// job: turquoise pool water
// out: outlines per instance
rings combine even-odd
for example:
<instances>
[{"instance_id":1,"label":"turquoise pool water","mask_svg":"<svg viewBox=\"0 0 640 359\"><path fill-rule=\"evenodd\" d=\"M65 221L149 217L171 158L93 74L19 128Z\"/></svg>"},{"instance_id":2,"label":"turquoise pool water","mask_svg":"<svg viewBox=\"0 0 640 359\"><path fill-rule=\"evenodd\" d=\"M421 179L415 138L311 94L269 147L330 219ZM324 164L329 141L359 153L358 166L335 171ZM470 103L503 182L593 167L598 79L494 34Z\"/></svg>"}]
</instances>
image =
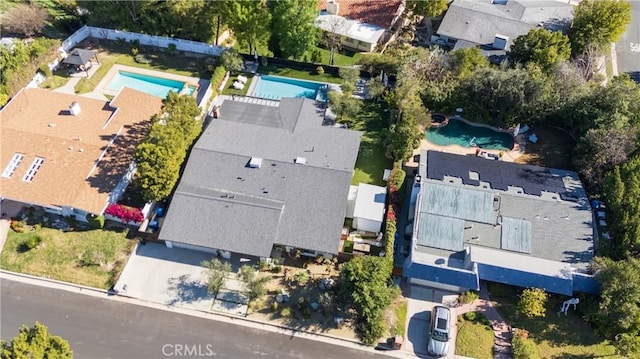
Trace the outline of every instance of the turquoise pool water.
<instances>
[{"instance_id":1,"label":"turquoise pool water","mask_svg":"<svg viewBox=\"0 0 640 359\"><path fill-rule=\"evenodd\" d=\"M475 126L458 119L450 118L447 125L440 127L431 127L426 132L426 136L427 140L437 145L443 146L452 145L458 145L469 148L474 147L471 143L475 143L479 148L501 150L511 150L514 145L514 138L510 133L498 131L482 126Z\"/></svg>"},{"instance_id":2,"label":"turquoise pool water","mask_svg":"<svg viewBox=\"0 0 640 359\"><path fill-rule=\"evenodd\" d=\"M119 71L117 75L111 80L107 86L108 89L119 91L121 88L126 87L132 88L158 97L165 98L170 91L179 92L184 88L185 82L134 73L122 71ZM191 92L192 94L195 89L195 86Z\"/></svg>"},{"instance_id":3,"label":"turquoise pool water","mask_svg":"<svg viewBox=\"0 0 640 359\"><path fill-rule=\"evenodd\" d=\"M317 99L318 90L326 84L288 78L269 76L260 76L255 88L250 96L268 99L279 100L283 97L306 98L313 99Z\"/></svg>"}]
</instances>

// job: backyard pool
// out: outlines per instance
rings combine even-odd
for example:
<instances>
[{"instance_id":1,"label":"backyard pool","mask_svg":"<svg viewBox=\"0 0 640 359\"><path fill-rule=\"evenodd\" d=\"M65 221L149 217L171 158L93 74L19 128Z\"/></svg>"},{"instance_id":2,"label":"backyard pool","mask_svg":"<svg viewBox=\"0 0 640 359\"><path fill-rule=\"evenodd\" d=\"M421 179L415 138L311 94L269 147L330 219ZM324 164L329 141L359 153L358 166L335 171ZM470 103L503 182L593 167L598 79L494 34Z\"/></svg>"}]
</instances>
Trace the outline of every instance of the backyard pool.
<instances>
[{"instance_id":1,"label":"backyard pool","mask_svg":"<svg viewBox=\"0 0 640 359\"><path fill-rule=\"evenodd\" d=\"M172 91L180 93L185 86L185 82L176 80L172 80L158 77L123 71L119 71L112 79L107 86L108 89L118 91L124 87L129 87L158 97L165 98L170 91ZM185 92L187 95L191 95L195 90L195 86L189 86Z\"/></svg>"},{"instance_id":2,"label":"backyard pool","mask_svg":"<svg viewBox=\"0 0 640 359\"><path fill-rule=\"evenodd\" d=\"M305 98L314 99L318 99L318 90L327 85L323 83L307 81L290 78L262 75L264 76L256 77L258 81L255 88L250 96L268 99L279 100L283 97ZM324 99L321 94L321 99Z\"/></svg>"},{"instance_id":3,"label":"backyard pool","mask_svg":"<svg viewBox=\"0 0 640 359\"><path fill-rule=\"evenodd\" d=\"M485 149L490 149L507 151L512 149L514 145L514 137L508 132L497 131L484 126L476 126L459 119L454 118L450 118L447 124L440 127L431 127L426 132L426 139L431 143L442 146L454 145L458 145L469 148L472 147L477 147Z\"/></svg>"}]
</instances>

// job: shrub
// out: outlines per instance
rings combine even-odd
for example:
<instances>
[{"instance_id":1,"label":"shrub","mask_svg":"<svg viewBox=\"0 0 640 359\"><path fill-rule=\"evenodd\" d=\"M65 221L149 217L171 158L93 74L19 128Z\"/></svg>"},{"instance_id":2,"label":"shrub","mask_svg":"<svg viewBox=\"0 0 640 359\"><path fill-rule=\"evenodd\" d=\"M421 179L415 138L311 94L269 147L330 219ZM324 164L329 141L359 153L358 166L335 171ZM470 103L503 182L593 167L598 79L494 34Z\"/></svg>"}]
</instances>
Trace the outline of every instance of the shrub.
<instances>
[{"instance_id":1,"label":"shrub","mask_svg":"<svg viewBox=\"0 0 640 359\"><path fill-rule=\"evenodd\" d=\"M280 265L276 265L272 268L272 272L275 273L281 273L282 271L282 266Z\"/></svg>"},{"instance_id":2,"label":"shrub","mask_svg":"<svg viewBox=\"0 0 640 359\"><path fill-rule=\"evenodd\" d=\"M265 259L260 259L259 264L259 269L260 271L264 271L267 267L268 265Z\"/></svg>"},{"instance_id":3,"label":"shrub","mask_svg":"<svg viewBox=\"0 0 640 359\"><path fill-rule=\"evenodd\" d=\"M25 240L21 245L24 250L31 250L35 248L43 242L42 238L38 235L34 235Z\"/></svg>"},{"instance_id":4,"label":"shrub","mask_svg":"<svg viewBox=\"0 0 640 359\"><path fill-rule=\"evenodd\" d=\"M224 79L226 75L227 72L224 67L220 66L217 66L214 70L211 79L211 83L213 88L215 92L215 94L217 94L218 88Z\"/></svg>"},{"instance_id":5,"label":"shrub","mask_svg":"<svg viewBox=\"0 0 640 359\"><path fill-rule=\"evenodd\" d=\"M372 345L377 343L378 339L382 337L386 331L386 325L383 318L380 317L374 320L369 320L368 323L362 323L359 328L362 336L363 342L368 345Z\"/></svg>"},{"instance_id":6,"label":"shrub","mask_svg":"<svg viewBox=\"0 0 640 359\"><path fill-rule=\"evenodd\" d=\"M268 65L268 61L266 57L265 56L261 56L260 59L261 66L266 67Z\"/></svg>"},{"instance_id":7,"label":"shrub","mask_svg":"<svg viewBox=\"0 0 640 359\"><path fill-rule=\"evenodd\" d=\"M311 62L316 63L321 63L322 61L322 56L320 50L316 49L311 53Z\"/></svg>"},{"instance_id":8,"label":"shrub","mask_svg":"<svg viewBox=\"0 0 640 359\"><path fill-rule=\"evenodd\" d=\"M285 318L287 318L291 317L291 308L289 307L283 307L280 311L280 315Z\"/></svg>"},{"instance_id":9,"label":"shrub","mask_svg":"<svg viewBox=\"0 0 640 359\"><path fill-rule=\"evenodd\" d=\"M537 288L532 288L523 290L517 305L519 312L525 316L530 318L535 317L541 317L545 316L546 312L546 303L548 298L548 294L544 290Z\"/></svg>"},{"instance_id":10,"label":"shrub","mask_svg":"<svg viewBox=\"0 0 640 359\"><path fill-rule=\"evenodd\" d=\"M94 215L89 213L88 215L87 213L86 219L90 227L93 228L100 229L104 227L104 217L103 215L97 216Z\"/></svg>"},{"instance_id":11,"label":"shrub","mask_svg":"<svg viewBox=\"0 0 640 359\"><path fill-rule=\"evenodd\" d=\"M307 271L299 271L295 273L294 277L298 284L298 285L302 286L306 285L309 279L309 275L308 275Z\"/></svg>"},{"instance_id":12,"label":"shrub","mask_svg":"<svg viewBox=\"0 0 640 359\"><path fill-rule=\"evenodd\" d=\"M143 55L141 54L136 54L138 55L134 55L134 58L135 62L143 64L147 64L151 63L151 60L150 60Z\"/></svg>"},{"instance_id":13,"label":"shrub","mask_svg":"<svg viewBox=\"0 0 640 359\"><path fill-rule=\"evenodd\" d=\"M144 219L141 209L118 204L110 204L105 211L105 214L111 215L118 218L125 223L134 222L138 223L143 221Z\"/></svg>"},{"instance_id":14,"label":"shrub","mask_svg":"<svg viewBox=\"0 0 640 359\"><path fill-rule=\"evenodd\" d=\"M39 67L39 71L45 76L47 77L51 77L52 76L52 72L48 65L49 64L44 64Z\"/></svg>"},{"instance_id":15,"label":"shrub","mask_svg":"<svg viewBox=\"0 0 640 359\"><path fill-rule=\"evenodd\" d=\"M132 47L130 51L131 51L131 55L135 57L139 54L139 49L136 47Z\"/></svg>"},{"instance_id":16,"label":"shrub","mask_svg":"<svg viewBox=\"0 0 640 359\"><path fill-rule=\"evenodd\" d=\"M514 334L512 341L512 354L514 359L532 359L539 358L539 356L536 344L530 339L528 337L528 333L526 330L518 329Z\"/></svg>"},{"instance_id":17,"label":"shrub","mask_svg":"<svg viewBox=\"0 0 640 359\"><path fill-rule=\"evenodd\" d=\"M176 52L177 48L176 44L170 43L167 48L167 52L170 54L174 54Z\"/></svg>"},{"instance_id":18,"label":"shrub","mask_svg":"<svg viewBox=\"0 0 640 359\"><path fill-rule=\"evenodd\" d=\"M463 318L468 321L481 324L486 326L491 327L491 323L488 318L484 315L480 313L476 312L468 312L463 314Z\"/></svg>"},{"instance_id":19,"label":"shrub","mask_svg":"<svg viewBox=\"0 0 640 359\"><path fill-rule=\"evenodd\" d=\"M279 307L279 303L277 301L273 301L270 306L271 312L277 312Z\"/></svg>"},{"instance_id":20,"label":"shrub","mask_svg":"<svg viewBox=\"0 0 640 359\"><path fill-rule=\"evenodd\" d=\"M15 220L11 221L11 228L14 232L18 233L22 233L26 232L31 229L30 228L27 224L26 221L18 221Z\"/></svg>"},{"instance_id":21,"label":"shrub","mask_svg":"<svg viewBox=\"0 0 640 359\"><path fill-rule=\"evenodd\" d=\"M325 73L325 71L323 67L322 66L318 66L316 69L317 74L320 74L321 75Z\"/></svg>"},{"instance_id":22,"label":"shrub","mask_svg":"<svg viewBox=\"0 0 640 359\"><path fill-rule=\"evenodd\" d=\"M471 303L477 299L479 298L479 296L477 292L469 290L469 291L463 293L459 295L459 302L463 304L467 304Z\"/></svg>"}]
</instances>

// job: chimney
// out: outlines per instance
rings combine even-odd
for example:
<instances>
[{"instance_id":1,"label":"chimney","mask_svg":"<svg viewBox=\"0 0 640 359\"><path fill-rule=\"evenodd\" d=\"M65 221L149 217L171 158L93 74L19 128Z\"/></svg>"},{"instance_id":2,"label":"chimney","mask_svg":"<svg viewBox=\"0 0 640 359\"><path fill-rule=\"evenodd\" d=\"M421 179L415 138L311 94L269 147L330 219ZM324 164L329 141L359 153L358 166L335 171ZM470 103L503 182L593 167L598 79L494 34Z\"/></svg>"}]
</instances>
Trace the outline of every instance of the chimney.
<instances>
[{"instance_id":1,"label":"chimney","mask_svg":"<svg viewBox=\"0 0 640 359\"><path fill-rule=\"evenodd\" d=\"M326 9L329 14L335 15L339 15L339 5L338 1L334 0L328 0L327 5L327 9Z\"/></svg>"},{"instance_id":2,"label":"chimney","mask_svg":"<svg viewBox=\"0 0 640 359\"><path fill-rule=\"evenodd\" d=\"M69 111L71 115L76 116L80 114L81 110L80 106L78 102L74 101L75 102L72 102L69 108Z\"/></svg>"},{"instance_id":3,"label":"chimney","mask_svg":"<svg viewBox=\"0 0 640 359\"><path fill-rule=\"evenodd\" d=\"M294 161L295 164L299 164L303 165L306 164L306 158L302 157L297 157Z\"/></svg>"},{"instance_id":4,"label":"chimney","mask_svg":"<svg viewBox=\"0 0 640 359\"><path fill-rule=\"evenodd\" d=\"M260 168L262 164L262 158L254 157L253 156L250 160L249 165L250 168Z\"/></svg>"}]
</instances>

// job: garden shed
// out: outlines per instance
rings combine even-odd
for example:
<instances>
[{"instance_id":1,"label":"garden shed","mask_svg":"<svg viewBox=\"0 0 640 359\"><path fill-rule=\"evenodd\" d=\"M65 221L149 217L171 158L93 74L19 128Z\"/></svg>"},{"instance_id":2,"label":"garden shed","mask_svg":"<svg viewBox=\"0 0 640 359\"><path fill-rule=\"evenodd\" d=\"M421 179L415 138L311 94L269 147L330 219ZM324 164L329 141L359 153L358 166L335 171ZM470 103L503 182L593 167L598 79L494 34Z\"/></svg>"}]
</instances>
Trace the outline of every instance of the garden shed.
<instances>
[{"instance_id":1,"label":"garden shed","mask_svg":"<svg viewBox=\"0 0 640 359\"><path fill-rule=\"evenodd\" d=\"M353 219L353 226L356 230L372 232L376 233L380 231L384 217L386 197L386 188L368 184L361 183L357 186L351 186L349 193L346 217Z\"/></svg>"}]
</instances>

